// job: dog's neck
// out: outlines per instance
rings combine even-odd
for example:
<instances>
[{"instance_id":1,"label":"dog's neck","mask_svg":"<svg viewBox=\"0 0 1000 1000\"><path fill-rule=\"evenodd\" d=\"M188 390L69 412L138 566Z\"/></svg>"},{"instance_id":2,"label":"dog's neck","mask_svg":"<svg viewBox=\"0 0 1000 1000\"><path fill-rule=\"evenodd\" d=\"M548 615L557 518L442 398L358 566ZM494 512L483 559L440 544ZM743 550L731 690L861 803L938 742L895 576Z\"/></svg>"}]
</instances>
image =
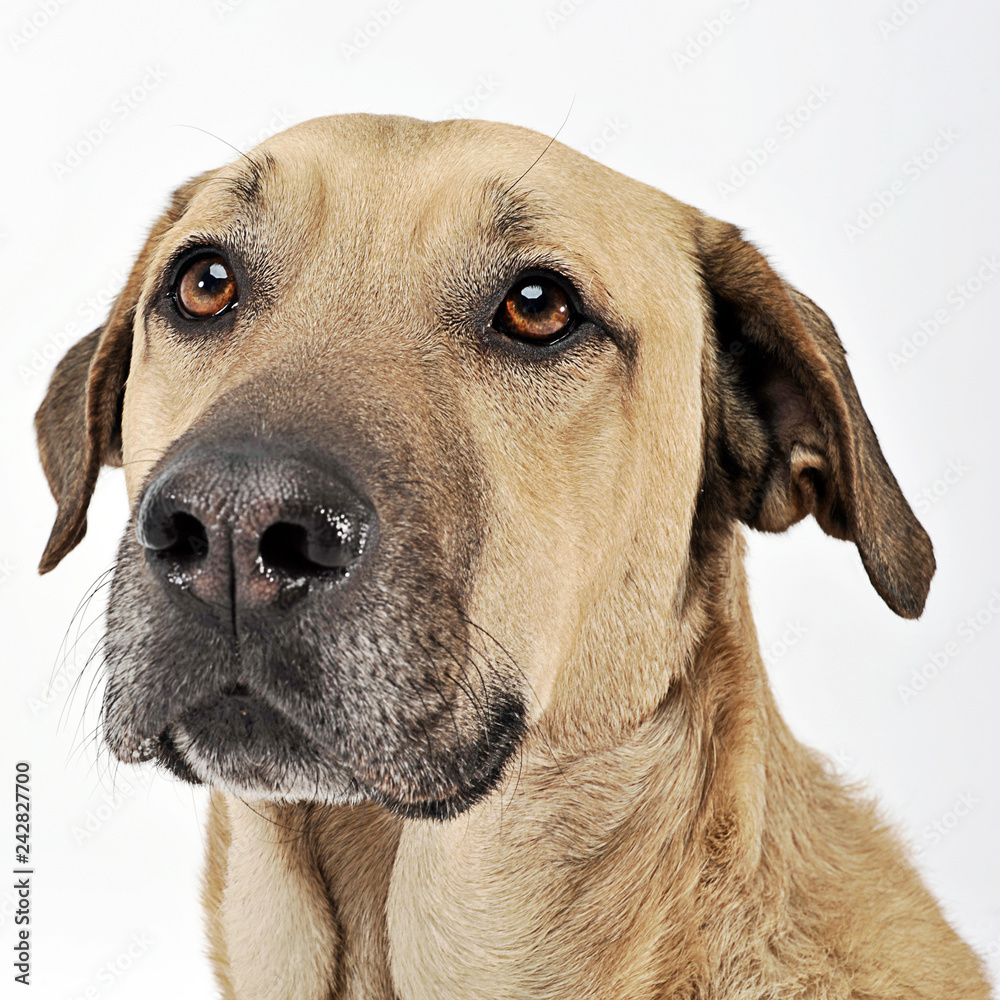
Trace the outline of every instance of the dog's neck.
<instances>
[{"instance_id":1,"label":"dog's neck","mask_svg":"<svg viewBox=\"0 0 1000 1000\"><path fill-rule=\"evenodd\" d=\"M702 946L685 935L712 919L717 882L749 881L760 863L768 763L785 731L775 711L759 655L742 572L739 541L734 540L731 570L711 592L688 602L690 648L659 657L659 664L673 662L674 675L649 711L602 745L589 736L585 751L561 721L537 727L503 789L468 814L448 824L405 823L394 864L387 909L393 976L402 997L587 996L595 983L604 983L603 996L688 996L693 981L703 981L693 966ZM642 664L629 664L629 675L643 676Z\"/></svg>"},{"instance_id":2,"label":"dog's neck","mask_svg":"<svg viewBox=\"0 0 1000 1000\"><path fill-rule=\"evenodd\" d=\"M585 995L595 982L607 983L605 995L668 996L701 978L705 956L691 929L732 918L721 904L730 886L751 884L760 866L765 813L771 830L776 821L767 783L779 757L783 774L792 766L791 740L774 707L759 654L742 571L740 545L734 538L730 571L687 603L689 648L670 655L676 671L650 710L613 739L581 749L560 721L536 724L502 787L480 804L452 822L400 821L376 807L283 809L278 822L304 835L282 838L239 804L229 802L233 841L264 838L278 855L296 855L275 867L284 874L281 907L298 894L311 901L287 925L264 932L269 944L300 951L318 942L336 956L334 966L302 963L317 984L332 975L340 985L337 996L433 997ZM235 885L252 883L250 873L261 869L250 850L245 880L233 863L241 854L231 848L224 904L243 931L221 930L231 954L237 940L247 996L257 996L269 950L253 943L259 927L246 934L246 913L279 910L242 897ZM316 928L338 926L336 938Z\"/></svg>"}]
</instances>

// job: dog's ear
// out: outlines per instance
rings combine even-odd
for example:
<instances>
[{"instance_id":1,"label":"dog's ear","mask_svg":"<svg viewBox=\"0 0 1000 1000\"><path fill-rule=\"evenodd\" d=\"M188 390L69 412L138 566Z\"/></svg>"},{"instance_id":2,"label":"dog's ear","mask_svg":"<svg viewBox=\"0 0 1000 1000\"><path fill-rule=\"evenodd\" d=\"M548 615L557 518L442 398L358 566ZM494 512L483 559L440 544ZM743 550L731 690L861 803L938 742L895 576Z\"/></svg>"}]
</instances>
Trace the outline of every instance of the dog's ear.
<instances>
[{"instance_id":1,"label":"dog's ear","mask_svg":"<svg viewBox=\"0 0 1000 1000\"><path fill-rule=\"evenodd\" d=\"M811 512L827 534L855 542L871 582L888 606L899 615L913 619L921 614L935 567L931 542L909 506L885 460L846 363L845 351L828 317L812 301L781 280L758 251L742 238L738 228L704 217L698 233L698 261L709 293L715 329L716 390L709 409L708 456L726 481L734 515L760 531L781 531Z\"/></svg>"},{"instance_id":2,"label":"dog's ear","mask_svg":"<svg viewBox=\"0 0 1000 1000\"><path fill-rule=\"evenodd\" d=\"M180 218L193 195L215 171L210 171L189 181L175 192L168 208L154 225L106 322L70 348L56 368L43 401L36 414L35 425L41 463L58 506L55 522L39 566L40 574L52 570L86 533L86 513L101 465L121 465L121 405L130 362L134 316L147 264L163 234Z\"/></svg>"}]
</instances>

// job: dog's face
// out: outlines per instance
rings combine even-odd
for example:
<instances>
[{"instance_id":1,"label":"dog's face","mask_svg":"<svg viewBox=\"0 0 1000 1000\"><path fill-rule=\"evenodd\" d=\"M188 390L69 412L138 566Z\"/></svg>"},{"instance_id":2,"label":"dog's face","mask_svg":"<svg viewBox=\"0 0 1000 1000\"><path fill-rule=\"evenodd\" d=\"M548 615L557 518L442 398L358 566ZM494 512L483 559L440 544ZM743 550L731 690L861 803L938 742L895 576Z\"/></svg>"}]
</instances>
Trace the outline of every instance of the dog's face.
<instances>
[{"instance_id":1,"label":"dog's face","mask_svg":"<svg viewBox=\"0 0 1000 1000\"><path fill-rule=\"evenodd\" d=\"M613 728L650 711L674 678L693 637L683 611L706 580L710 558L737 520L775 531L812 512L829 532L857 541L878 591L902 614L918 614L933 566L930 548L883 462L826 317L778 279L735 231L532 132L479 122L424 123L361 116L311 121L269 140L250 155L185 185L154 230L107 325L67 355L38 417L41 456L61 509L42 568L50 568L82 536L86 504L99 463L124 464L133 516L121 544L109 607L105 723L110 748L122 760L156 759L183 777L256 798L339 802L374 799L406 815L444 816L464 809L494 786L520 742L540 726L582 717Z\"/></svg>"}]
</instances>

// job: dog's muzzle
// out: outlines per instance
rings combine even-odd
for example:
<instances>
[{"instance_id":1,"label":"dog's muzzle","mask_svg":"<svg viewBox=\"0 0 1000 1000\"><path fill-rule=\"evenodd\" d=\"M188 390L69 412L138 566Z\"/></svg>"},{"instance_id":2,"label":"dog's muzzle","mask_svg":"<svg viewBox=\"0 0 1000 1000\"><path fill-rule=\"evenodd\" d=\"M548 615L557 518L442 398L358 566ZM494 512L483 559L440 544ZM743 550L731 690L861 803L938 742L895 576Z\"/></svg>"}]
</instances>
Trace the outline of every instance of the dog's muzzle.
<instances>
[{"instance_id":1,"label":"dog's muzzle","mask_svg":"<svg viewBox=\"0 0 1000 1000\"><path fill-rule=\"evenodd\" d=\"M372 445L323 449L279 427L265 435L202 428L179 439L155 467L137 502L133 528L123 540L109 603L104 733L115 757L132 762L154 760L181 778L238 794L284 801L339 803L373 800L413 817L455 815L495 787L524 733L526 710L516 671L501 646L467 620L459 582L471 579L472 548L455 544L473 525L443 520L413 469L388 459ZM471 518L474 497L457 513Z\"/></svg>"}]
</instances>

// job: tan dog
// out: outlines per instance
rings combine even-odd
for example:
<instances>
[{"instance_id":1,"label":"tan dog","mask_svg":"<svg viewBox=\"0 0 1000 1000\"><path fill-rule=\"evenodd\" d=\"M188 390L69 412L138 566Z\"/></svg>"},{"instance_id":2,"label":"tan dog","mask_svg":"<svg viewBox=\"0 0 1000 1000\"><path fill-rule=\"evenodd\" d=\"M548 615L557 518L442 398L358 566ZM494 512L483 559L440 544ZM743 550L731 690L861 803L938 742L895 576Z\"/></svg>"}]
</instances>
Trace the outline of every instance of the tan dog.
<instances>
[{"instance_id":1,"label":"tan dog","mask_svg":"<svg viewBox=\"0 0 1000 1000\"><path fill-rule=\"evenodd\" d=\"M79 541L100 464L123 465L133 514L120 551L109 611L105 727L109 747L123 761L155 760L183 778L213 786L205 896L215 967L226 998L685 998L980 998L988 995L979 961L956 936L870 804L854 799L785 728L769 691L747 602L740 523L777 532L811 513L829 534L855 542L876 591L901 616L920 614L934 568L931 546L884 461L826 314L779 278L735 229L531 132L502 125L356 116L307 121L180 189L148 240L107 323L69 351L36 418L42 460L60 510L40 569L47 572Z\"/></svg>"}]
</instances>

